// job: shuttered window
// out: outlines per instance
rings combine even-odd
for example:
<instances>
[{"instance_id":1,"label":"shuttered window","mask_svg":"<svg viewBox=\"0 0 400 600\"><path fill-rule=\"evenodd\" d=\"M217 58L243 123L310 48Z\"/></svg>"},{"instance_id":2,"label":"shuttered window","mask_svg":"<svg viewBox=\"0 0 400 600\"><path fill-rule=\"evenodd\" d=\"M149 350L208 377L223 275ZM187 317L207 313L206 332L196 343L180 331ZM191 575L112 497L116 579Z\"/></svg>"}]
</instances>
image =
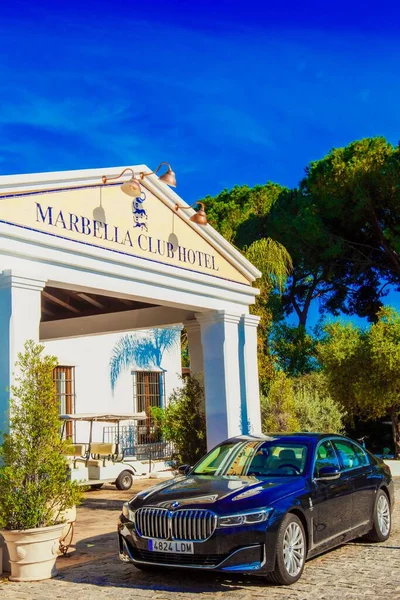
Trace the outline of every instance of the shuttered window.
<instances>
[{"instance_id":1,"label":"shuttered window","mask_svg":"<svg viewBox=\"0 0 400 600\"><path fill-rule=\"evenodd\" d=\"M56 397L58 404L60 414L71 414L75 413L75 367L59 366L53 370L53 377L56 388ZM68 438L73 438L73 424L69 421L66 426L66 434Z\"/></svg>"},{"instance_id":2,"label":"shuttered window","mask_svg":"<svg viewBox=\"0 0 400 600\"><path fill-rule=\"evenodd\" d=\"M151 407L159 407L164 406L164 392L165 388L164 381L165 377L163 372L154 372L138 371L133 373L134 383L134 410L138 412L144 411L148 417L150 417Z\"/></svg>"}]
</instances>

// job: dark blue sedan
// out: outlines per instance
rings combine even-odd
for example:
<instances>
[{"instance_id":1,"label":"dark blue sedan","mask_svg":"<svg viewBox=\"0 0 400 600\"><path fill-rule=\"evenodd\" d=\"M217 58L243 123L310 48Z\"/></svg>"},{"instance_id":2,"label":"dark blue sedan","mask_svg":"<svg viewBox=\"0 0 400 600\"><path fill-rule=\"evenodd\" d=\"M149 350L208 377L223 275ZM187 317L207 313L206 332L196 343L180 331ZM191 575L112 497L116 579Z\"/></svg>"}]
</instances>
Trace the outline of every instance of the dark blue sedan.
<instances>
[{"instance_id":1,"label":"dark blue sedan","mask_svg":"<svg viewBox=\"0 0 400 600\"><path fill-rule=\"evenodd\" d=\"M166 567L260 574L279 584L291 584L299 579L303 571L305 560L354 538L365 536L372 542L386 541L391 532L391 513L394 501L393 483L389 467L355 442L342 436L325 434L273 434L269 436L243 436L230 439L214 448L193 468L187 467L184 475L141 492L124 505L118 526L120 558L143 570Z\"/></svg>"}]
</instances>

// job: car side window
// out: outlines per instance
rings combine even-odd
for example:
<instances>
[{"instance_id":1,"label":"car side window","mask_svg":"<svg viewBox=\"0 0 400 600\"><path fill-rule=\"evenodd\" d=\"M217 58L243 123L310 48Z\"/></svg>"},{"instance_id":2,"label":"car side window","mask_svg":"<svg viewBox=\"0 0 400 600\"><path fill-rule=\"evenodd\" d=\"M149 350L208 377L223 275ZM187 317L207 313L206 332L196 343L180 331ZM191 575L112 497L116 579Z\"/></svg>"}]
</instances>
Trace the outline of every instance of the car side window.
<instances>
[{"instance_id":1,"label":"car side window","mask_svg":"<svg viewBox=\"0 0 400 600\"><path fill-rule=\"evenodd\" d=\"M314 472L314 476L318 478L320 469L327 466L340 470L340 467L337 455L330 441L326 440L319 445L316 452L316 459Z\"/></svg>"},{"instance_id":2,"label":"car side window","mask_svg":"<svg viewBox=\"0 0 400 600\"><path fill-rule=\"evenodd\" d=\"M366 452L362 451L364 450L358 446L354 444L354 448L358 459L359 465L360 466L365 466L370 464L370 462Z\"/></svg>"},{"instance_id":3,"label":"car side window","mask_svg":"<svg viewBox=\"0 0 400 600\"><path fill-rule=\"evenodd\" d=\"M351 469L360 467L365 466L369 464L368 458L362 449L356 445L348 441L344 440L334 440L334 444L344 468L345 469Z\"/></svg>"}]
</instances>

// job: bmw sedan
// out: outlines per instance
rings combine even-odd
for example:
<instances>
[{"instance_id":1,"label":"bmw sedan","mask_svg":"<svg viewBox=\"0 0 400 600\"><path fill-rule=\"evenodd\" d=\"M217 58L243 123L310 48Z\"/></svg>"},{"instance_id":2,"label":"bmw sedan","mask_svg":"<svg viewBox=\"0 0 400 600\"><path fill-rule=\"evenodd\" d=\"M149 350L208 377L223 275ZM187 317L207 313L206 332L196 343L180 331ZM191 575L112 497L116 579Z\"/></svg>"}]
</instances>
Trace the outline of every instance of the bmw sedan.
<instances>
[{"instance_id":1,"label":"bmw sedan","mask_svg":"<svg viewBox=\"0 0 400 600\"><path fill-rule=\"evenodd\" d=\"M354 538L365 536L372 542L383 542L390 536L394 491L390 470L383 462L366 451L357 443L342 436L323 434L273 434L269 436L241 436L227 440L213 449L193 467L186 467L181 476L140 492L124 505L118 524L119 554L121 560L132 563L139 569L148 570L162 567L260 574L279 584L291 584L299 579L303 571L305 560Z\"/></svg>"}]
</instances>

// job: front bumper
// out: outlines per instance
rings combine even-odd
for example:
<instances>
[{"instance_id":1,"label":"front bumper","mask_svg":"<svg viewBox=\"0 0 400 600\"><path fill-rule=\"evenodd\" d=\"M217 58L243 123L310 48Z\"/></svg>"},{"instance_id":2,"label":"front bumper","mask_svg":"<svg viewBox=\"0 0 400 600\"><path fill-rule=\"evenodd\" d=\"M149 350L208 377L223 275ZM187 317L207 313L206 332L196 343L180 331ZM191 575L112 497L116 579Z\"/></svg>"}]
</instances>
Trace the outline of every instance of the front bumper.
<instances>
[{"instance_id":1,"label":"front bumper","mask_svg":"<svg viewBox=\"0 0 400 600\"><path fill-rule=\"evenodd\" d=\"M122 561L137 564L155 565L172 568L199 569L227 572L252 573L264 574L274 569L275 559L276 532L267 530L265 522L259 525L217 529L209 539L203 542L194 542L194 554L175 554L150 551L148 547L148 540L138 536L133 524L121 518L118 527L119 549L119 556Z\"/></svg>"}]
</instances>

